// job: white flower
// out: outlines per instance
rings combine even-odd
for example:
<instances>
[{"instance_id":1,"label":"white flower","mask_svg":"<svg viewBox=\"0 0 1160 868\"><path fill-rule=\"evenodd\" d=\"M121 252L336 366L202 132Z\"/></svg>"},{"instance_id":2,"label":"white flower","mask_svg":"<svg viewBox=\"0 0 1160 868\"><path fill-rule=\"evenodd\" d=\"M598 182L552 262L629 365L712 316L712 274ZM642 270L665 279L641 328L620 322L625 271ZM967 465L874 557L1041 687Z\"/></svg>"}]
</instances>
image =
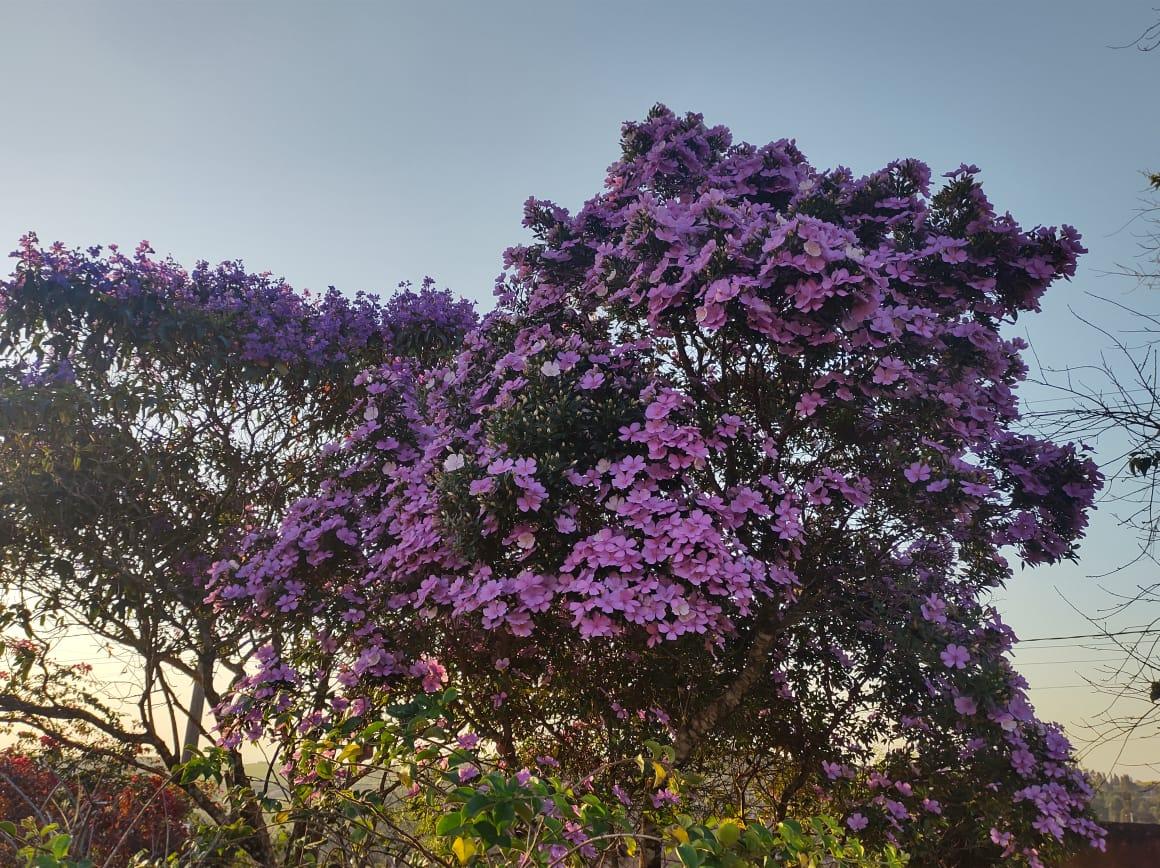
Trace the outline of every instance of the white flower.
<instances>
[{"instance_id":1,"label":"white flower","mask_svg":"<svg viewBox=\"0 0 1160 868\"><path fill-rule=\"evenodd\" d=\"M531 549L535 544L535 535L530 532L526 531L517 536L516 542L519 547L526 550Z\"/></svg>"},{"instance_id":2,"label":"white flower","mask_svg":"<svg viewBox=\"0 0 1160 868\"><path fill-rule=\"evenodd\" d=\"M541 366L541 373L547 377L557 377L561 372L561 367L555 360L544 362Z\"/></svg>"},{"instance_id":3,"label":"white flower","mask_svg":"<svg viewBox=\"0 0 1160 868\"><path fill-rule=\"evenodd\" d=\"M363 414L366 421L375 421L378 417L379 413L377 405L370 403L368 403Z\"/></svg>"},{"instance_id":4,"label":"white flower","mask_svg":"<svg viewBox=\"0 0 1160 868\"><path fill-rule=\"evenodd\" d=\"M844 253L847 258L857 262L862 262L865 257L865 253L862 249L851 244L847 244L844 249Z\"/></svg>"},{"instance_id":5,"label":"white flower","mask_svg":"<svg viewBox=\"0 0 1160 868\"><path fill-rule=\"evenodd\" d=\"M603 458L596 463L596 470L602 474L607 473L611 467L611 460Z\"/></svg>"},{"instance_id":6,"label":"white flower","mask_svg":"<svg viewBox=\"0 0 1160 868\"><path fill-rule=\"evenodd\" d=\"M822 248L817 242L811 239L805 242L803 246L804 252L811 257L819 257L822 253Z\"/></svg>"},{"instance_id":7,"label":"white flower","mask_svg":"<svg viewBox=\"0 0 1160 868\"><path fill-rule=\"evenodd\" d=\"M446 472L452 472L460 469L464 467L466 463L466 459L464 455L460 453L452 453L446 457L443 463L443 467Z\"/></svg>"}]
</instances>

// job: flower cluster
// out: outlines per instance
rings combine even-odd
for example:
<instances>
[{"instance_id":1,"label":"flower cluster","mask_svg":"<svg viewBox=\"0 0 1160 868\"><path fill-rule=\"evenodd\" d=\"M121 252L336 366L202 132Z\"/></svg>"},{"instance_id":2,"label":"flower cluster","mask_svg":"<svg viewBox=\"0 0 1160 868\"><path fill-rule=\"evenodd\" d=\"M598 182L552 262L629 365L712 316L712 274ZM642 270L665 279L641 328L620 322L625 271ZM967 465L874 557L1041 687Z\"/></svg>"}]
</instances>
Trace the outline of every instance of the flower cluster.
<instances>
[{"instance_id":1,"label":"flower cluster","mask_svg":"<svg viewBox=\"0 0 1160 868\"><path fill-rule=\"evenodd\" d=\"M212 266L201 261L189 272L171 259L156 259L146 241L130 256L115 247L78 250L55 244L44 248L32 233L21 239L14 278L0 285L0 309L13 332L45 322L50 330L78 316L103 326L104 335L95 329L84 349L87 354L103 351L109 364L118 350L118 330L133 330L133 344L163 355L175 342L221 353L260 367L297 367L326 371L352 363L369 364L382 355L381 348L406 354L425 336L453 344L477 323L472 305L436 288L428 278L417 291L406 284L384 305L374 296L359 293L351 300L332 287L319 296L298 292L269 273L248 273L239 261ZM43 348L48 359L26 364L41 378L66 378L69 357L54 358L52 346Z\"/></svg>"}]
</instances>

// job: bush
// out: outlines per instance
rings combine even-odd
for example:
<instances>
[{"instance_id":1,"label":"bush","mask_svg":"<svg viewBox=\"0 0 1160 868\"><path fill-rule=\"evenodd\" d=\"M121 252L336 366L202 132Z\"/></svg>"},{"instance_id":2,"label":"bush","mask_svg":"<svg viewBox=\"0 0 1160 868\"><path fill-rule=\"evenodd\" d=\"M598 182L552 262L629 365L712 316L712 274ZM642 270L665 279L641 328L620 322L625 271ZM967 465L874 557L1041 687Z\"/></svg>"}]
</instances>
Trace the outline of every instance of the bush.
<instances>
[{"instance_id":1,"label":"bush","mask_svg":"<svg viewBox=\"0 0 1160 868\"><path fill-rule=\"evenodd\" d=\"M70 859L111 866L125 866L142 853L149 858L161 858L178 850L188 838L191 806L184 793L161 776L144 772L135 774L121 771L121 766L100 761L99 755L49 748L36 754L9 749L0 753L0 829L0 866L54 864L34 860L42 858Z\"/></svg>"}]
</instances>

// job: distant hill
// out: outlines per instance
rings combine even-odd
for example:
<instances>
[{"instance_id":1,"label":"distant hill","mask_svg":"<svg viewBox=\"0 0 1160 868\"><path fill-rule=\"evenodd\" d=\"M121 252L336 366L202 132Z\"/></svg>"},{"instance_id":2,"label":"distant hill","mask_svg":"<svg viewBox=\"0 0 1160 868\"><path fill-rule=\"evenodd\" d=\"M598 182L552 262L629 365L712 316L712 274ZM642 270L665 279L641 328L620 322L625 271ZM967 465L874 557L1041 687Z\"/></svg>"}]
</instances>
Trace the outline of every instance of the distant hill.
<instances>
[{"instance_id":1,"label":"distant hill","mask_svg":"<svg viewBox=\"0 0 1160 868\"><path fill-rule=\"evenodd\" d=\"M1105 775L1092 773L1092 781L1096 791L1092 806L1099 820L1116 823L1160 823L1160 781L1138 781L1126 775Z\"/></svg>"}]
</instances>

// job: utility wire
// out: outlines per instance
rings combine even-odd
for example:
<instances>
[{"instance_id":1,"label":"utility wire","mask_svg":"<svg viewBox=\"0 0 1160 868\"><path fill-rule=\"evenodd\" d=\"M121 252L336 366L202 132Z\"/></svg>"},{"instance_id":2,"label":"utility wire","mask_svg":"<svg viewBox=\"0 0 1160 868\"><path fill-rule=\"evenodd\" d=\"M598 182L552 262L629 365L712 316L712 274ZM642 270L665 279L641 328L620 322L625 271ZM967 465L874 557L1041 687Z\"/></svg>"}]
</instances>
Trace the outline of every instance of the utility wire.
<instances>
[{"instance_id":1,"label":"utility wire","mask_svg":"<svg viewBox=\"0 0 1160 868\"><path fill-rule=\"evenodd\" d=\"M1134 630L1126 630L1111 632L1062 636L1037 637L1019 640L1019 644L1053 641L1094 638L1109 639L1121 636L1156 634L1160 633L1160 627Z\"/></svg>"}]
</instances>

